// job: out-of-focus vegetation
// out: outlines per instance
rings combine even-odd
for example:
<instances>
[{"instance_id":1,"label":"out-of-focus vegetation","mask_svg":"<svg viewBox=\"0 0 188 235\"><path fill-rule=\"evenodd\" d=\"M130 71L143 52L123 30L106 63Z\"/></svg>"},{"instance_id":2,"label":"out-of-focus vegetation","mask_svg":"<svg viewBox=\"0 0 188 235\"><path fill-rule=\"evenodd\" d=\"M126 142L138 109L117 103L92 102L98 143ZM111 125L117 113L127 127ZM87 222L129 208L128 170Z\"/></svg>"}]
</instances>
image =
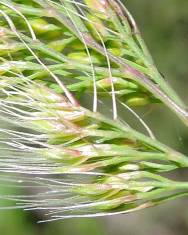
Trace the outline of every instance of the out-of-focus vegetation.
<instances>
[{"instance_id":1,"label":"out-of-focus vegetation","mask_svg":"<svg viewBox=\"0 0 188 235\"><path fill-rule=\"evenodd\" d=\"M188 209L186 209L186 199L180 199L179 201L173 202L159 207L146 210L132 214L106 218L88 219L75 219L67 220L45 224L37 224L37 215L31 213L15 210L0 212L0 230L3 234L24 235L37 235L66 234L70 235L79 234L101 235L105 234L134 235L142 235L151 234L156 235L160 234L167 235L184 235L188 234ZM139 26L151 52L159 68L169 82L179 93L186 103L188 98L187 90L188 84L188 26L188 0L159 0L155 1L147 0L126 0L125 2L128 8L132 13L138 23ZM188 141L188 130L184 128L174 116L160 106L148 107L143 110L138 110L145 116L145 120L150 124L151 128L159 139L163 142L168 144L175 148L188 154L187 139ZM188 173L184 172L177 172L176 175L179 179L183 176L184 179L188 178Z\"/></svg>"}]
</instances>

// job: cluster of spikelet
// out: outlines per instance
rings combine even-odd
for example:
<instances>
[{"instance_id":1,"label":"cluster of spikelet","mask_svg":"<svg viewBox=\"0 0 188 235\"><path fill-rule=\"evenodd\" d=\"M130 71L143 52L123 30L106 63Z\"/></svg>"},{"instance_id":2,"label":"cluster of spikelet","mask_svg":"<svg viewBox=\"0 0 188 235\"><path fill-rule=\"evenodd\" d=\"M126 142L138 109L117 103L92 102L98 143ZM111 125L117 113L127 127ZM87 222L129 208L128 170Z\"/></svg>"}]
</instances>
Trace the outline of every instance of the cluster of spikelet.
<instances>
[{"instance_id":1,"label":"cluster of spikelet","mask_svg":"<svg viewBox=\"0 0 188 235\"><path fill-rule=\"evenodd\" d=\"M34 0L30 1L22 0L7 1L3 0L0 5L0 116L2 123L0 129L1 141L0 139L1 153L0 160L1 184L31 189L30 194L6 195L1 195L1 198L16 202L15 208L22 208L30 210L41 210L52 220L70 217L87 217L108 215L124 213L155 205L179 196L187 195L188 183L175 182L159 174L188 166L188 159L183 155L157 141L147 126L130 107L140 105L146 105L150 103L161 102L177 114L183 122L187 125L187 113L183 103L157 70L131 15L119 0L87 0L83 1L59 0ZM118 119L118 105L123 105L136 115L149 133L148 137L136 131L124 122ZM112 102L112 118L107 117L99 107L99 102L104 96ZM93 96L92 108L82 105L84 98Z\"/></svg>"}]
</instances>

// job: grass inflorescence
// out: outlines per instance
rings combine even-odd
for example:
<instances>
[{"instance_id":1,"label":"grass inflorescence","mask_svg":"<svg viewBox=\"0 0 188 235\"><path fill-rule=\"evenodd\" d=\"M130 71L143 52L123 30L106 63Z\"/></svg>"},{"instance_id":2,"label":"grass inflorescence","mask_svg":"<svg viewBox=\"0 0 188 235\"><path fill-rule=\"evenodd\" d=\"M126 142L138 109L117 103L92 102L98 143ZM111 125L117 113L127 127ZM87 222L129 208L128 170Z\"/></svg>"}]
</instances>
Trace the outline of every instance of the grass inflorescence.
<instances>
[{"instance_id":1,"label":"grass inflorescence","mask_svg":"<svg viewBox=\"0 0 188 235\"><path fill-rule=\"evenodd\" d=\"M32 194L2 195L3 199L17 202L15 208L22 208L30 210L41 210L51 220L73 217L90 217L125 213L156 205L165 201L181 196L187 195L188 183L172 181L160 174L184 167L188 167L188 160L184 155L166 146L155 139L151 131L147 126L132 109L133 106L144 105L161 102L172 110L187 126L187 112L184 104L175 92L166 82L158 71L136 25L134 20L128 11L119 0L87 0L81 1L61 0L57 1L45 0L30 1L20 0L9 1L3 0L0 4L0 78L0 117L6 126L0 128L1 141L0 139L1 153L0 160L1 182L12 187L31 188ZM135 130L124 121L119 120L118 109L119 104L124 106L136 116L149 133L149 137ZM99 111L99 102L104 97L112 102L112 118ZM92 110L82 104L83 97L93 96Z\"/></svg>"}]
</instances>

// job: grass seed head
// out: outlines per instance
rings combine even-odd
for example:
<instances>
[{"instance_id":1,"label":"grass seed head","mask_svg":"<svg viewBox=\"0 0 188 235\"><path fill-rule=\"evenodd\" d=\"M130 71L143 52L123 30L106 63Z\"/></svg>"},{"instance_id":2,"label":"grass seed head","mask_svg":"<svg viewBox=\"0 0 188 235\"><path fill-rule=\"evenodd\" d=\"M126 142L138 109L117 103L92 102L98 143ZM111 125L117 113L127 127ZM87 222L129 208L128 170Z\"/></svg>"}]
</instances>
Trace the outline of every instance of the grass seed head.
<instances>
[{"instance_id":1,"label":"grass seed head","mask_svg":"<svg viewBox=\"0 0 188 235\"><path fill-rule=\"evenodd\" d=\"M28 201L27 195L21 195L4 196L6 200L19 201L20 206L26 209L41 210L52 220L73 217L92 217L125 213L145 208L162 202L176 195L174 191L183 190L188 186L180 182L175 182L161 176L160 172L167 172L180 167L188 167L188 162L185 156L158 142L150 133L151 138L139 133L126 124L118 120L118 104L122 105L135 114L129 106L146 105L160 100L168 106L176 102L175 111L179 110L183 105L176 94L167 84L158 72L129 12L118 1L110 0L59 1L15 1L3 0L0 4L2 19L0 30L0 78L0 118L6 123L0 129L1 141L0 172L5 173L14 173L16 178L2 174L1 179L2 183L6 184L11 182L15 187L29 187L33 193ZM98 109L98 102L105 97L112 102L112 110L115 121L103 114L103 110ZM93 110L84 106L83 98L93 95ZM43 191L37 192L39 184Z\"/></svg>"}]
</instances>

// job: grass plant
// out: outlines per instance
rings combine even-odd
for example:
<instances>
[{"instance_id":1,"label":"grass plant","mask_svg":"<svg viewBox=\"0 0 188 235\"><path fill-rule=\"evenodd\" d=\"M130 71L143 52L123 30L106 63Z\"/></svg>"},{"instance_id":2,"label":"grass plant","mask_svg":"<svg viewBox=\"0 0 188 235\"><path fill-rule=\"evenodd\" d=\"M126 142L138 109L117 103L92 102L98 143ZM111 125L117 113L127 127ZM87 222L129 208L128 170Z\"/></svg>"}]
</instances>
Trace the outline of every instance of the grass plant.
<instances>
[{"instance_id":1,"label":"grass plant","mask_svg":"<svg viewBox=\"0 0 188 235\"><path fill-rule=\"evenodd\" d=\"M188 167L188 161L187 157L156 140L152 132L146 124L133 109L136 106L146 106L150 104L160 103L176 114L183 123L188 127L188 114L184 103L166 81L156 67L137 26L132 16L120 0L85 0L81 1L67 0L12 0L1 0L0 5L0 117L3 124L0 129L0 146L1 150L0 161L1 183L12 188L21 188L23 192L16 195L1 195L1 198L14 203L8 208L22 208L26 210L39 210L43 212L45 221L74 217L90 217L120 214L134 211L156 205L188 194L188 182L177 182L166 177L164 172L170 172L176 169ZM120 120L118 106L123 106L131 112L145 128L148 135L139 132L128 124L126 119ZM104 98L109 102L108 110L112 110L112 116L102 111L106 106ZM87 105L83 101L87 97L92 97L92 105ZM22 189L29 189L30 193Z\"/></svg>"}]
</instances>

